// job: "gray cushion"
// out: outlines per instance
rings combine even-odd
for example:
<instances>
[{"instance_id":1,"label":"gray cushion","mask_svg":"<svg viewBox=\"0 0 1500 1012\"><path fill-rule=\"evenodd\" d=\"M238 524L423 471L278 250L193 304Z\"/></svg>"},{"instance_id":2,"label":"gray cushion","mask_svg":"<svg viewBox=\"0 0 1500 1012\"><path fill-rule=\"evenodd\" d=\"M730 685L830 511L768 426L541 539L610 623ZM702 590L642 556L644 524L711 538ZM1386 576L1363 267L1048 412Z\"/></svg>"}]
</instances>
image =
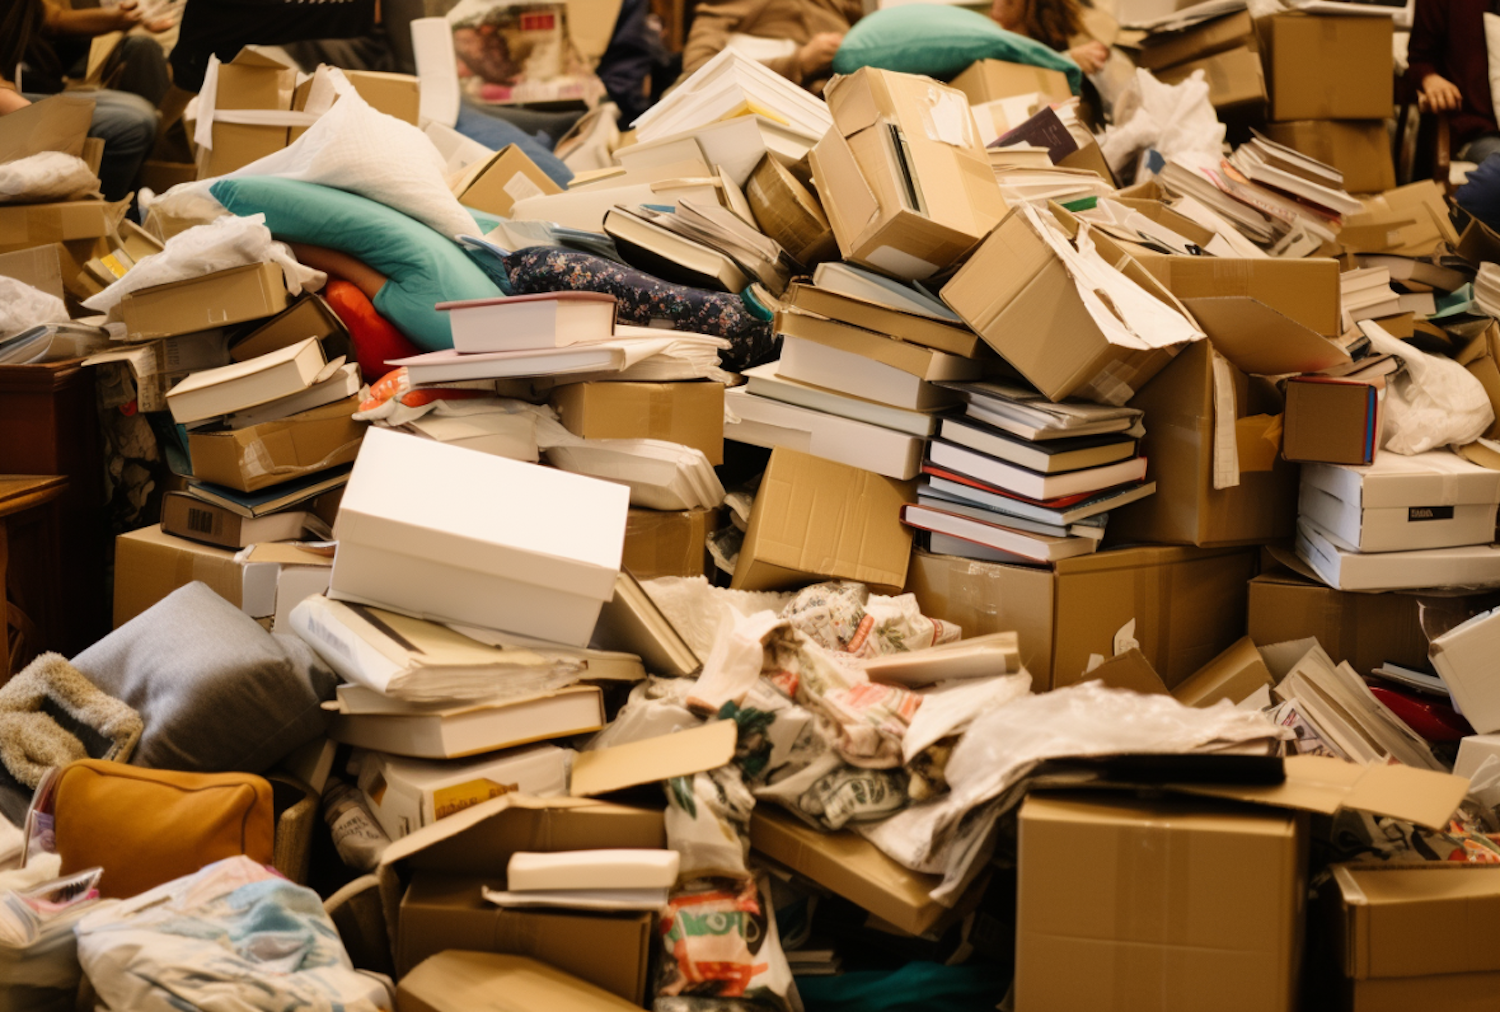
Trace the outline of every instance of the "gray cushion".
<instances>
[{"instance_id":1,"label":"gray cushion","mask_svg":"<svg viewBox=\"0 0 1500 1012\"><path fill-rule=\"evenodd\" d=\"M146 767L197 772L263 772L295 748L324 733L327 721L319 702L333 697L338 678L296 637L273 635L200 581L181 588L75 657L71 662L102 690L138 710L146 726L130 762Z\"/></svg>"}]
</instances>

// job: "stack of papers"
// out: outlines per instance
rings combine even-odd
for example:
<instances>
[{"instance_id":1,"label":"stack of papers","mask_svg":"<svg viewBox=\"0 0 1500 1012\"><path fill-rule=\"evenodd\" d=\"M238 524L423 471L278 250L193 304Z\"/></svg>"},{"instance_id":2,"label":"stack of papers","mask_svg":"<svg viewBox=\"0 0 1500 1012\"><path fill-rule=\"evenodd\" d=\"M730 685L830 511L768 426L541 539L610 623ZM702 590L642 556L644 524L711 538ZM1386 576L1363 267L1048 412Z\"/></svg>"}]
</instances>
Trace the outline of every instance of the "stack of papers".
<instances>
[{"instance_id":1,"label":"stack of papers","mask_svg":"<svg viewBox=\"0 0 1500 1012\"><path fill-rule=\"evenodd\" d=\"M805 137L809 148L834 126L825 103L764 65L728 47L681 83L633 123L639 144L692 133L695 129L737 117L756 116L785 125L785 131Z\"/></svg>"}]
</instances>

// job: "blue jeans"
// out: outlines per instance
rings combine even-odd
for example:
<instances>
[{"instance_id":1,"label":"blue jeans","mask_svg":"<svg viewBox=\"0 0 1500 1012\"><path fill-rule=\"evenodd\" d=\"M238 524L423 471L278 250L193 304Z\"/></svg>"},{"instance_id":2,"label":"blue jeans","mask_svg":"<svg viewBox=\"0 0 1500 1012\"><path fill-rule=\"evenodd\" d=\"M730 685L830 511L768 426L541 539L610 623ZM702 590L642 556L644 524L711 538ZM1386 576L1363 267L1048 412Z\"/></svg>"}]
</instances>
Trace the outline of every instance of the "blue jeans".
<instances>
[{"instance_id":1,"label":"blue jeans","mask_svg":"<svg viewBox=\"0 0 1500 1012\"><path fill-rule=\"evenodd\" d=\"M487 113L465 101L461 105L455 129L467 137L493 150L499 150L510 144L516 144L544 173L561 187L566 187L573 177L573 172L552 153L552 144L543 133L532 135L504 119Z\"/></svg>"},{"instance_id":2,"label":"blue jeans","mask_svg":"<svg viewBox=\"0 0 1500 1012\"><path fill-rule=\"evenodd\" d=\"M122 91L105 89L86 94L94 99L95 107L88 135L100 139L105 143L100 172L101 189L106 199L113 201L123 199L134 187L144 161L152 148L156 135L158 114L156 108L141 96ZM27 94L28 100L37 101L47 96Z\"/></svg>"},{"instance_id":3,"label":"blue jeans","mask_svg":"<svg viewBox=\"0 0 1500 1012\"><path fill-rule=\"evenodd\" d=\"M1478 136L1469 141L1458 153L1457 159L1475 163L1483 163L1487 157L1500 151L1500 134L1486 133Z\"/></svg>"}]
</instances>

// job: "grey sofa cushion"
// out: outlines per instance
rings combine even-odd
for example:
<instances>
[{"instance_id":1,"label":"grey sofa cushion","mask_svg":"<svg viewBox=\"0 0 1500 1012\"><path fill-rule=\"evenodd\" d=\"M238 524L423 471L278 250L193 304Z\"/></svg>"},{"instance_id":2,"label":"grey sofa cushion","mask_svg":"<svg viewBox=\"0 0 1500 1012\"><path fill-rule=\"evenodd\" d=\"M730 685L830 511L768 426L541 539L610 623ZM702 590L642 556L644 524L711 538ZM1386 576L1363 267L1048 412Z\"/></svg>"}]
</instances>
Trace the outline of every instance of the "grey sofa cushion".
<instances>
[{"instance_id":1,"label":"grey sofa cushion","mask_svg":"<svg viewBox=\"0 0 1500 1012\"><path fill-rule=\"evenodd\" d=\"M146 726L130 762L146 767L197 772L263 772L294 749L326 731L326 716L319 703L333 696L338 679L299 638L273 635L199 581L181 588L75 657L71 663L104 691L138 710Z\"/></svg>"}]
</instances>

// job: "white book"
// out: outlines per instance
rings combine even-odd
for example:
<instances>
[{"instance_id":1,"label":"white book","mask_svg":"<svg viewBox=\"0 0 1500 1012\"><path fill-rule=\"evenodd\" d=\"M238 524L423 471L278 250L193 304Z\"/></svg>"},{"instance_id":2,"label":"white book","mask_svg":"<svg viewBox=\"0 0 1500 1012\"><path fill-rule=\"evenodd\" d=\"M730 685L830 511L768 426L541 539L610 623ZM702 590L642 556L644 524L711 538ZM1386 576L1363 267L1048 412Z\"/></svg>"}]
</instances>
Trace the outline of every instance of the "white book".
<instances>
[{"instance_id":1,"label":"white book","mask_svg":"<svg viewBox=\"0 0 1500 1012\"><path fill-rule=\"evenodd\" d=\"M785 447L901 480L913 479L920 471L924 438L758 396L742 388L726 391L724 438L770 448Z\"/></svg>"},{"instance_id":2,"label":"white book","mask_svg":"<svg viewBox=\"0 0 1500 1012\"><path fill-rule=\"evenodd\" d=\"M674 849L607 849L542 852L519 851L512 854L507 865L507 888L513 892L531 892L553 890L666 889L676 885L680 863L680 856Z\"/></svg>"},{"instance_id":3,"label":"white book","mask_svg":"<svg viewBox=\"0 0 1500 1012\"><path fill-rule=\"evenodd\" d=\"M826 388L858 390L861 396L894 407L909 410L925 410L950 405L957 401L956 395L910 373L864 356L784 334L778 375L812 385Z\"/></svg>"},{"instance_id":4,"label":"white book","mask_svg":"<svg viewBox=\"0 0 1500 1012\"><path fill-rule=\"evenodd\" d=\"M1311 202L1342 214L1357 214L1363 210L1363 204L1343 190L1320 184L1268 163L1252 146L1246 145L1237 150L1231 158L1231 163L1252 181L1298 195Z\"/></svg>"},{"instance_id":5,"label":"white book","mask_svg":"<svg viewBox=\"0 0 1500 1012\"><path fill-rule=\"evenodd\" d=\"M1034 390L1019 385L994 381L947 385L968 399L967 414L979 421L1030 441L1039 441L1131 430L1141 422L1144 413L1139 409L1102 405L1080 401L1051 402Z\"/></svg>"},{"instance_id":6,"label":"white book","mask_svg":"<svg viewBox=\"0 0 1500 1012\"><path fill-rule=\"evenodd\" d=\"M773 362L747 370L743 374L747 380L745 389L754 395L921 437L931 437L937 430L940 416L930 411L906 410L853 395L804 383L778 374L778 364Z\"/></svg>"},{"instance_id":7,"label":"white book","mask_svg":"<svg viewBox=\"0 0 1500 1012\"><path fill-rule=\"evenodd\" d=\"M1093 492L1144 479L1147 459L1138 457L1106 465L1056 474L1041 474L954 444L937 441L931 444L929 455L933 464L1034 500L1049 500L1082 493Z\"/></svg>"},{"instance_id":8,"label":"white book","mask_svg":"<svg viewBox=\"0 0 1500 1012\"><path fill-rule=\"evenodd\" d=\"M624 368L627 359L623 349L609 344L581 344L547 351L520 351L465 354L452 350L437 351L399 360L390 360L389 365L407 367L410 382L416 386L464 380L513 378L599 372L617 372Z\"/></svg>"},{"instance_id":9,"label":"white book","mask_svg":"<svg viewBox=\"0 0 1500 1012\"><path fill-rule=\"evenodd\" d=\"M977 561L1006 565L1036 566L1040 564L1036 560L940 532L929 533L928 549L932 554L952 556Z\"/></svg>"},{"instance_id":10,"label":"white book","mask_svg":"<svg viewBox=\"0 0 1500 1012\"><path fill-rule=\"evenodd\" d=\"M1155 481L1107 490L1071 506L1055 508L1027 502L934 475L928 479L928 484L936 493L961 499L1002 512L1057 525L1073 524L1085 519L1106 514L1109 510L1123 506L1155 493Z\"/></svg>"},{"instance_id":11,"label":"white book","mask_svg":"<svg viewBox=\"0 0 1500 1012\"><path fill-rule=\"evenodd\" d=\"M452 329L454 351L466 354L547 350L611 340L615 335L616 299L609 294L590 292L553 292L548 293L440 303L435 308L447 312Z\"/></svg>"},{"instance_id":12,"label":"white book","mask_svg":"<svg viewBox=\"0 0 1500 1012\"><path fill-rule=\"evenodd\" d=\"M919 485L917 500L918 504L979 521L1005 526L1020 531L1055 537L1062 537L1077 533L1075 529L1083 525L1073 525L1073 528L1043 522L989 508L937 493L930 485Z\"/></svg>"},{"instance_id":13,"label":"white book","mask_svg":"<svg viewBox=\"0 0 1500 1012\"><path fill-rule=\"evenodd\" d=\"M187 423L229 414L300 393L332 376L320 342L315 338L308 339L247 361L193 373L168 392L166 398L175 422Z\"/></svg>"},{"instance_id":14,"label":"white book","mask_svg":"<svg viewBox=\"0 0 1500 1012\"><path fill-rule=\"evenodd\" d=\"M907 525L931 532L947 535L1036 562L1051 562L1097 552L1099 542L1090 539L1065 537L1057 538L1013 529L920 505L906 505L902 511L902 519Z\"/></svg>"},{"instance_id":15,"label":"white book","mask_svg":"<svg viewBox=\"0 0 1500 1012\"><path fill-rule=\"evenodd\" d=\"M780 117L793 128L808 135L814 142L832 128L833 120L826 103L769 68L728 47L690 75L653 107L638 117L632 124L642 142L653 141L683 131L716 123L727 115L769 113Z\"/></svg>"},{"instance_id":16,"label":"white book","mask_svg":"<svg viewBox=\"0 0 1500 1012\"><path fill-rule=\"evenodd\" d=\"M226 427L233 429L246 428L298 414L354 396L360 392L361 379L357 363L343 362L341 358L332 363L338 366L333 375L297 394L229 415L224 420Z\"/></svg>"},{"instance_id":17,"label":"white book","mask_svg":"<svg viewBox=\"0 0 1500 1012\"><path fill-rule=\"evenodd\" d=\"M670 892L669 888L584 889L533 891L529 892L497 890L486 887L481 890L484 900L504 908L548 908L582 910L605 912L642 911L658 911L666 905Z\"/></svg>"}]
</instances>

